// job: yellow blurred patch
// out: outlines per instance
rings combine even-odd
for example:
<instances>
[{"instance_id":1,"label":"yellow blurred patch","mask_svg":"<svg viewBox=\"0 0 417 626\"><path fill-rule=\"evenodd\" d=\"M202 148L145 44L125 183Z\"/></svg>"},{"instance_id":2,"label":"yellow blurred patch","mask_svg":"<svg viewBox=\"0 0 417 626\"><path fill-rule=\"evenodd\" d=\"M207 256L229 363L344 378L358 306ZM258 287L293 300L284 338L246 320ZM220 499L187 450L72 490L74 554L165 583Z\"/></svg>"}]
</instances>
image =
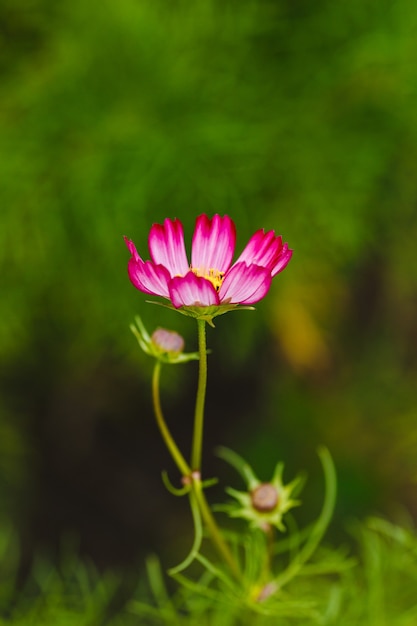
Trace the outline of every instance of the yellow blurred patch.
<instances>
[{"instance_id":1,"label":"yellow blurred patch","mask_svg":"<svg viewBox=\"0 0 417 626\"><path fill-rule=\"evenodd\" d=\"M309 369L320 370L327 369L330 359L329 350L324 337L323 333L316 322L308 309L299 302L295 302L288 303L287 301L285 308L278 312L279 324L273 324L273 330L287 359L296 370L302 370Z\"/></svg>"},{"instance_id":2,"label":"yellow blurred patch","mask_svg":"<svg viewBox=\"0 0 417 626\"><path fill-rule=\"evenodd\" d=\"M331 339L337 318L337 313L346 301L345 290L341 284L326 277L326 279L317 284L310 283L306 286L288 286L273 303L270 320L271 330L287 360L296 371L321 372L328 370L332 362Z\"/></svg>"}]
</instances>

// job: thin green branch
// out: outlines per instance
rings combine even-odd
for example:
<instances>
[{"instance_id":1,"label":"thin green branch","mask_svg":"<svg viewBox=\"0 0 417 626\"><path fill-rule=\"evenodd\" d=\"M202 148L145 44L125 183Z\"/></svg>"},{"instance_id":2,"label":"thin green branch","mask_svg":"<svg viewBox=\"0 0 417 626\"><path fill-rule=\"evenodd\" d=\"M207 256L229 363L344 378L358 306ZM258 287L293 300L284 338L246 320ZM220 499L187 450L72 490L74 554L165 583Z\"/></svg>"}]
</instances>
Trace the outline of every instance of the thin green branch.
<instances>
[{"instance_id":1,"label":"thin green branch","mask_svg":"<svg viewBox=\"0 0 417 626\"><path fill-rule=\"evenodd\" d=\"M191 470L177 446L166 424L161 407L159 388L161 365L161 361L156 361L153 374L152 383L152 393L154 409L157 423L163 439L175 463L183 476L190 476Z\"/></svg>"},{"instance_id":2,"label":"thin green branch","mask_svg":"<svg viewBox=\"0 0 417 626\"><path fill-rule=\"evenodd\" d=\"M168 570L169 575L173 575L177 574L185 569L197 558L203 537L202 523L198 503L194 493L191 490L189 495L190 501L190 506L192 514L194 527L194 540L190 551L186 558L178 565Z\"/></svg>"},{"instance_id":3,"label":"thin green branch","mask_svg":"<svg viewBox=\"0 0 417 626\"><path fill-rule=\"evenodd\" d=\"M282 587L298 574L304 564L313 554L320 542L327 528L332 516L336 499L336 475L334 465L332 459L328 450L324 447L319 449L318 454L323 467L325 478L325 498L320 515L312 529L306 544L302 547L298 553L285 570L273 580L278 587Z\"/></svg>"},{"instance_id":4,"label":"thin green branch","mask_svg":"<svg viewBox=\"0 0 417 626\"><path fill-rule=\"evenodd\" d=\"M199 353L200 357L199 362L198 386L196 400L194 422L194 426L191 461L191 466L194 471L201 471L202 449L204 418L204 410L207 382L207 358L206 335L206 324L205 320L197 319L198 329L198 335Z\"/></svg>"},{"instance_id":5,"label":"thin green branch","mask_svg":"<svg viewBox=\"0 0 417 626\"><path fill-rule=\"evenodd\" d=\"M194 479L192 485L193 490L201 512L202 517L210 535L210 537L217 550L229 567L235 579L242 582L242 574L238 565L228 545L225 541L208 505L203 489L201 481L198 479Z\"/></svg>"}]
</instances>

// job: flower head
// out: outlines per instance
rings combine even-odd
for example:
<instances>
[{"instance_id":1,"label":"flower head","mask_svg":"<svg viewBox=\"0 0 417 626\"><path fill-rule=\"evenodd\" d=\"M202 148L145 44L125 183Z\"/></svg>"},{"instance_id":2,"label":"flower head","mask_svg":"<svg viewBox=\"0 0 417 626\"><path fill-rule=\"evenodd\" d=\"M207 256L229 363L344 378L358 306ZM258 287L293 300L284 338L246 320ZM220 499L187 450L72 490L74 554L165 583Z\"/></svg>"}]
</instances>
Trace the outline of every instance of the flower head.
<instances>
[{"instance_id":1,"label":"flower head","mask_svg":"<svg viewBox=\"0 0 417 626\"><path fill-rule=\"evenodd\" d=\"M192 243L190 264L185 250L183 226L178 219L165 219L164 224L154 224L149 232L148 243L151 260L144 261L138 253L133 242L125 237L125 241L131 255L128 265L128 274L133 285L142 292L162 297L170 301L171 306L183 313L210 321L215 316L241 305L252 305L265 297L271 285L272 278L286 267L292 255L287 243L283 244L282 238L271 231L258 230L253 235L237 260L232 264L236 240L236 231L234 223L229 216L214 215L211 219L204 214L197 217Z\"/></svg>"},{"instance_id":2,"label":"flower head","mask_svg":"<svg viewBox=\"0 0 417 626\"><path fill-rule=\"evenodd\" d=\"M282 475L284 467L282 463L277 463L271 482L263 482L258 479L253 470L241 457L231 450L221 447L218 451L218 455L235 467L245 480L248 491L238 491L232 488L226 488L227 493L235 499L229 503L216 508L225 512L231 517L245 519L251 527L267 531L273 526L281 531L285 530L283 519L284 514L292 508L299 505L300 501L292 497L301 489L302 477L297 477L290 484L284 485Z\"/></svg>"},{"instance_id":3,"label":"flower head","mask_svg":"<svg viewBox=\"0 0 417 626\"><path fill-rule=\"evenodd\" d=\"M257 480L255 484L245 492L238 491L232 488L226 488L227 493L237 501L224 507L230 517L239 517L248 521L251 527L255 528L259 528L264 531L268 530L271 526L275 526L279 531L284 531L285 527L282 520L284 514L292 508L299 505L301 501L291 498L294 489L300 484L300 479L296 479L288 485L284 485L282 481L282 476L283 464L278 464L276 468L274 476L271 482L262 482Z\"/></svg>"}]
</instances>

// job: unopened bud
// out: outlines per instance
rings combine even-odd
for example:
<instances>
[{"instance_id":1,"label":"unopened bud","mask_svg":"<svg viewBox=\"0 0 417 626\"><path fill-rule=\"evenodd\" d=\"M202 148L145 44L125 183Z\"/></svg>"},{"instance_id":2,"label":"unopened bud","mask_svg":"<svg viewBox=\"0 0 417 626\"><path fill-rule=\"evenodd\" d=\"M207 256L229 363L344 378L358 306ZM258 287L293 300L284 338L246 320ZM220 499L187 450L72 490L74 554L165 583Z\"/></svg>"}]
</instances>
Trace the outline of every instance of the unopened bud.
<instances>
[{"instance_id":1,"label":"unopened bud","mask_svg":"<svg viewBox=\"0 0 417 626\"><path fill-rule=\"evenodd\" d=\"M152 333L151 340L154 345L161 353L165 353L169 354L174 355L178 354L182 352L184 348L184 340L179 334L174 331L170 331L162 328L158 328Z\"/></svg>"},{"instance_id":2,"label":"unopened bud","mask_svg":"<svg viewBox=\"0 0 417 626\"><path fill-rule=\"evenodd\" d=\"M273 511L276 507L278 503L278 493L276 488L270 483L260 483L251 493L251 499L252 505L254 509L260 512L269 512Z\"/></svg>"}]
</instances>

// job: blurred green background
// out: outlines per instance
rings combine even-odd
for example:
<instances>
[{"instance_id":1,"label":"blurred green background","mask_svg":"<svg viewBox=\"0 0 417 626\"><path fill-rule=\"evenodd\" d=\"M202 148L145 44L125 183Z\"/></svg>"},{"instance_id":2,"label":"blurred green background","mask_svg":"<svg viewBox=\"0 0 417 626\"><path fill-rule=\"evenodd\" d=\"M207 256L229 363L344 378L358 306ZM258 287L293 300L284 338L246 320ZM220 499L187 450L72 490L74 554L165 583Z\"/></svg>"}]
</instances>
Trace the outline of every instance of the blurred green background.
<instances>
[{"instance_id":1,"label":"blurred green background","mask_svg":"<svg viewBox=\"0 0 417 626\"><path fill-rule=\"evenodd\" d=\"M138 312L151 332L158 324L183 333L189 351L196 349L195 321L146 303L146 296L135 290L126 276L128 254L121 235L130 236L146 259L148 228L168 216L182 219L189 243L197 214L229 214L237 224L239 253L256 228L275 229L294 250L293 260L254 312L238 312L216 319L216 329L207 331L210 354L205 457L206 474L226 477L211 499L220 500L226 480L242 485L212 452L217 444L227 445L246 457L263 480L268 480L278 459L285 461L287 481L302 468L309 476L299 520L310 520L320 509L322 482L315 448L327 444L336 462L339 480L338 506L332 530L336 537L349 519L379 511L394 520L417 516L417 415L416 398L417 288L415 255L417 236L417 6L408 1L248 0L128 0L93 2L82 0L3 0L0 10L0 233L1 285L0 334L0 514L19 528L23 573L37 550L58 551L63 536L75 535L81 551L102 567L135 565L152 549L166 554L167 566L179 561L189 543L190 522L185 503L168 495L159 476L167 468L174 483L179 479L156 432L150 398L151 359L141 354L128 326ZM192 363L165 371L163 401L171 428L187 451L189 445L197 366Z\"/></svg>"}]
</instances>

